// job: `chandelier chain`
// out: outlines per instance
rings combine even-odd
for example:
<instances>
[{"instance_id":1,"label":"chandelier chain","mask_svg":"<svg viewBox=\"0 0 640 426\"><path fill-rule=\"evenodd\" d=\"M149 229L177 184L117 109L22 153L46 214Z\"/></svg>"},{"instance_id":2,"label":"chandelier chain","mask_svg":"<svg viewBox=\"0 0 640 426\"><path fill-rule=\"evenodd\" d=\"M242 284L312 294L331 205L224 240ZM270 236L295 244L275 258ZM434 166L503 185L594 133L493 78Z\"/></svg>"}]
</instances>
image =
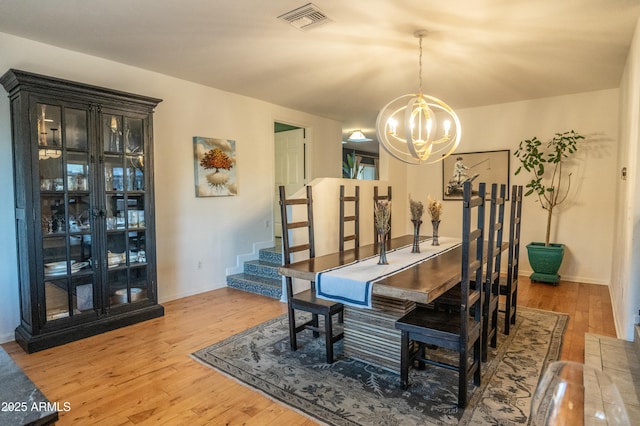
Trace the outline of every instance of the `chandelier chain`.
<instances>
[{"instance_id":1,"label":"chandelier chain","mask_svg":"<svg viewBox=\"0 0 640 426\"><path fill-rule=\"evenodd\" d=\"M419 80L419 95L422 95L423 92L422 87L422 58L423 52L422 45L423 37L421 34L419 37L419 76L418 74Z\"/></svg>"}]
</instances>

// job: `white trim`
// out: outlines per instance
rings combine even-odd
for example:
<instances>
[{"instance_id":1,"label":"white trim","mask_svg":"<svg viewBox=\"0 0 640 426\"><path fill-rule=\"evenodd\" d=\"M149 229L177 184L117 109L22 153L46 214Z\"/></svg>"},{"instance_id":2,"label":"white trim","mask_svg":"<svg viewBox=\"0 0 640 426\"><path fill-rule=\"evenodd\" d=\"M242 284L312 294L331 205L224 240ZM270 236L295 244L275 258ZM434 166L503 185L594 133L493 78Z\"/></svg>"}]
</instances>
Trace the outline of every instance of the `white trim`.
<instances>
[{"instance_id":1,"label":"white trim","mask_svg":"<svg viewBox=\"0 0 640 426\"><path fill-rule=\"evenodd\" d=\"M272 240L270 241L258 242L253 244L253 248L251 253L241 254L237 256L236 265L233 267L226 268L226 276L235 274L242 273L244 269L244 263L247 261L254 260L258 259L259 255L259 250L262 249L274 247L276 241Z\"/></svg>"}]
</instances>

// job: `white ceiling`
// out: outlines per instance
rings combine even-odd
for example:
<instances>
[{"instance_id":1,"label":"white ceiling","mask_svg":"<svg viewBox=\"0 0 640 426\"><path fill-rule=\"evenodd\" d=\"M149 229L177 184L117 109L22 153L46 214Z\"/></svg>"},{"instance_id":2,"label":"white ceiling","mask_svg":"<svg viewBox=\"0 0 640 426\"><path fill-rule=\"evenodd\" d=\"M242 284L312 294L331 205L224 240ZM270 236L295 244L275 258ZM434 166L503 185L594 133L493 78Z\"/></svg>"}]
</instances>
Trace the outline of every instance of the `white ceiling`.
<instances>
[{"instance_id":1,"label":"white ceiling","mask_svg":"<svg viewBox=\"0 0 640 426\"><path fill-rule=\"evenodd\" d=\"M426 29L430 32L423 45L423 92L440 98L455 109L618 87L632 36L640 14L640 0L313 0L332 22L302 32L276 17L306 4L306 0L99 0L0 0L0 31L124 63L341 121L345 133L358 128L374 139L377 111L393 98L418 91L418 39L413 36L415 30Z\"/></svg>"}]
</instances>

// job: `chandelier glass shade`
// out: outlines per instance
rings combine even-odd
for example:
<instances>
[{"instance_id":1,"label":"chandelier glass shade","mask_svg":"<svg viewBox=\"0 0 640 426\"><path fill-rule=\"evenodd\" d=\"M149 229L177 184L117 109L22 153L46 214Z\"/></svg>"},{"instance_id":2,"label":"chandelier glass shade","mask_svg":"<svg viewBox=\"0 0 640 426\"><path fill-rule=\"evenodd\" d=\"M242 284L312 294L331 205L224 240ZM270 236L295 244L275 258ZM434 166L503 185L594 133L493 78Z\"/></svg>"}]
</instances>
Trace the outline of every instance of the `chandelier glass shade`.
<instances>
[{"instance_id":1,"label":"chandelier glass shade","mask_svg":"<svg viewBox=\"0 0 640 426\"><path fill-rule=\"evenodd\" d=\"M422 39L427 31L421 30L414 34L420 38L419 86L421 90L416 94L409 94L401 96L391 101L380 110L376 122L376 131L379 142L388 153L397 159L409 164L428 164L440 161L453 153L459 144L461 136L461 127L459 119L451 107L439 99L422 93Z\"/></svg>"}]
</instances>

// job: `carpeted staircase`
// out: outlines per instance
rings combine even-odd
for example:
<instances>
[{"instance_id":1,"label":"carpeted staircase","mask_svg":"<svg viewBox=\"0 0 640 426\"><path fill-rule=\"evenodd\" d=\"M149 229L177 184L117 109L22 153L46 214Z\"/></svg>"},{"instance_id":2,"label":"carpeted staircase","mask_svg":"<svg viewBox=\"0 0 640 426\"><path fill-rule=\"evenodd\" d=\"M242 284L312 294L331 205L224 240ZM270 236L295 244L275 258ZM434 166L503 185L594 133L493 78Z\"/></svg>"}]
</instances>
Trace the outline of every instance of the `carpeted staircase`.
<instances>
[{"instance_id":1,"label":"carpeted staircase","mask_svg":"<svg viewBox=\"0 0 640 426\"><path fill-rule=\"evenodd\" d=\"M280 243L273 247L259 250L259 255L258 259L244 262L243 268L244 272L227 276L227 286L241 290L274 298L279 300L282 296L282 282L281 277L278 272L278 268L282 263L282 255Z\"/></svg>"}]
</instances>

